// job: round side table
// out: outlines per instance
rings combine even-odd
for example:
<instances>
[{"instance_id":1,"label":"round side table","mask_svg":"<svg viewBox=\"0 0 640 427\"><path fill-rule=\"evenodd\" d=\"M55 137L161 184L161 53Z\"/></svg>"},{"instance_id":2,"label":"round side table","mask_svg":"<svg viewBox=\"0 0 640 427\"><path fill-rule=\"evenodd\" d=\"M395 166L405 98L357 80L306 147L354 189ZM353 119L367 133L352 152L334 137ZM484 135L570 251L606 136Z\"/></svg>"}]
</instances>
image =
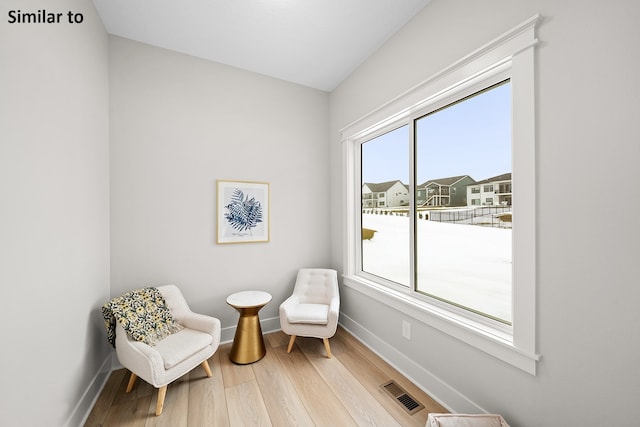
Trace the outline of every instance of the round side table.
<instances>
[{"instance_id":1,"label":"round side table","mask_svg":"<svg viewBox=\"0 0 640 427\"><path fill-rule=\"evenodd\" d=\"M255 362L261 359L266 353L264 342L258 315L259 310L269 302L271 301L272 297L269 293L261 291L244 291L229 295L226 301L228 305L236 309L240 315L232 346L230 353L230 360L237 364L247 364Z\"/></svg>"}]
</instances>

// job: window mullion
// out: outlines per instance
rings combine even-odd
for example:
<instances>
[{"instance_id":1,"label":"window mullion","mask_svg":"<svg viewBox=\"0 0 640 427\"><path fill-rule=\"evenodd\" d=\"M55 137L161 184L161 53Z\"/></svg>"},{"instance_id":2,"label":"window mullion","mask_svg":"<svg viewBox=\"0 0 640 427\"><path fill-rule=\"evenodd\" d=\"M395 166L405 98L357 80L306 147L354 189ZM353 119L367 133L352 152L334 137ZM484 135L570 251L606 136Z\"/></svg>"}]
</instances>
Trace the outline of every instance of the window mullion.
<instances>
[{"instance_id":1,"label":"window mullion","mask_svg":"<svg viewBox=\"0 0 640 427\"><path fill-rule=\"evenodd\" d=\"M408 142L409 146L409 207L410 229L410 287L409 285L410 294L414 294L417 289L417 278L416 239L416 199L415 195L416 183L416 176L415 171L416 167L415 154L415 117L410 117L408 122L409 134Z\"/></svg>"}]
</instances>

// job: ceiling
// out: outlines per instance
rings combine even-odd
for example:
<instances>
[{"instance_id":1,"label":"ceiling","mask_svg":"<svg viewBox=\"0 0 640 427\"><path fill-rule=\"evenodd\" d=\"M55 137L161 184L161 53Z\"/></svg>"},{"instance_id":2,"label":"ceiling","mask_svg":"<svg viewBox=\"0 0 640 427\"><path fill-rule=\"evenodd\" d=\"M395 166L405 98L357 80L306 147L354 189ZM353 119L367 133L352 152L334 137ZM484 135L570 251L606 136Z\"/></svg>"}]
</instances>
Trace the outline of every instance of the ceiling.
<instances>
[{"instance_id":1,"label":"ceiling","mask_svg":"<svg viewBox=\"0 0 640 427\"><path fill-rule=\"evenodd\" d=\"M221 63L325 91L331 91L407 22L427 5L430 0L156 0L93 0L107 31L111 34Z\"/></svg>"}]
</instances>

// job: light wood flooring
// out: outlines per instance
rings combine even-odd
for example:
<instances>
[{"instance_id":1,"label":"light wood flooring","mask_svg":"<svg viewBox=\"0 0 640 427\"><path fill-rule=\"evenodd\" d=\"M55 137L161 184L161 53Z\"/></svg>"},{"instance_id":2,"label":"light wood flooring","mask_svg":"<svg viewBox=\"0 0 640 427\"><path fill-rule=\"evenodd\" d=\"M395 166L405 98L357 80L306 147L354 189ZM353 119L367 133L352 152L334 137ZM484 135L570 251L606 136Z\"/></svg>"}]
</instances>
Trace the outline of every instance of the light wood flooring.
<instances>
[{"instance_id":1,"label":"light wood flooring","mask_svg":"<svg viewBox=\"0 0 640 427\"><path fill-rule=\"evenodd\" d=\"M155 417L157 390L138 378L132 393L125 394L129 373L123 369L112 372L84 426L188 426L192 427L213 426L341 426L408 426L425 427L428 412L447 412L444 408L372 352L347 332L339 328L337 334L330 340L333 357L328 359L321 339L298 337L290 354L285 353L289 337L281 332L265 334L266 355L261 361L248 365L236 365L229 361L230 343L222 345L209 361L214 376L207 378L201 366L169 385L162 415ZM391 397L381 390L380 385L392 379L426 408L410 415Z\"/></svg>"}]
</instances>

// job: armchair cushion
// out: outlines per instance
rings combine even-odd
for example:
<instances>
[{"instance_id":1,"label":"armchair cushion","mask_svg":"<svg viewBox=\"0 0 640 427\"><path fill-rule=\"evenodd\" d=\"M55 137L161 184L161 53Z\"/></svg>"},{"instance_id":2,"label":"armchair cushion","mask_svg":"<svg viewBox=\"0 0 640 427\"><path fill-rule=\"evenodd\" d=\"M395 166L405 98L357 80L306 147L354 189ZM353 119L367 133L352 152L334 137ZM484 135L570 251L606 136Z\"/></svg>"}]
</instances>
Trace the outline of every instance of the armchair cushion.
<instances>
[{"instance_id":1,"label":"armchair cushion","mask_svg":"<svg viewBox=\"0 0 640 427\"><path fill-rule=\"evenodd\" d=\"M184 360L204 349L212 344L213 338L211 334L191 329L184 329L179 332L171 335L159 342L154 348L162 358L164 367L167 371L172 368Z\"/></svg>"},{"instance_id":2,"label":"armchair cushion","mask_svg":"<svg viewBox=\"0 0 640 427\"><path fill-rule=\"evenodd\" d=\"M291 323L299 323L320 324L325 325L328 323L329 311L329 305L325 304L300 304L288 307L285 308L286 318Z\"/></svg>"}]
</instances>

